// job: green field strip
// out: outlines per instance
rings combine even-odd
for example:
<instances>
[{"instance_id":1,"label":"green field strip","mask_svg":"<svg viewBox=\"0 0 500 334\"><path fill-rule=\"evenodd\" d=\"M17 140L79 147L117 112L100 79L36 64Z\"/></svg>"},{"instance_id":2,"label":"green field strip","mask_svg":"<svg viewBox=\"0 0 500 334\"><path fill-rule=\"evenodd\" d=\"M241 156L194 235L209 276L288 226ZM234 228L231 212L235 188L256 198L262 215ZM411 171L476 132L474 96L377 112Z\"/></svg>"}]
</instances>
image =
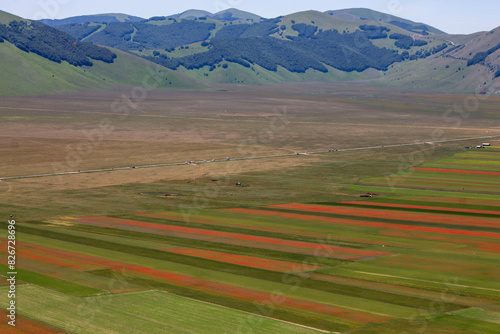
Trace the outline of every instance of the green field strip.
<instances>
[{"instance_id":1,"label":"green field strip","mask_svg":"<svg viewBox=\"0 0 500 334\"><path fill-rule=\"evenodd\" d=\"M444 293L449 295L451 300L453 295L471 298L475 298L490 302L495 303L500 306L500 297L489 293L488 291L473 289L467 287L450 285L450 284L455 282L454 280L447 282L443 282L424 280L406 277L401 277L394 275L382 275L369 272L356 271L337 269L330 271L330 274L336 276L382 283L396 285L398 286Z\"/></svg>"},{"instance_id":2,"label":"green field strip","mask_svg":"<svg viewBox=\"0 0 500 334\"><path fill-rule=\"evenodd\" d=\"M449 181L472 182L483 182L493 184L500 182L500 177L489 175L474 174L454 173L448 173L428 171L422 171L418 170L410 173L402 173L390 176L391 179L420 179L424 180L429 179L429 181L437 180ZM383 180L387 181L387 178L377 177L375 178L369 178L363 179L363 183L367 180Z\"/></svg>"},{"instance_id":3,"label":"green field strip","mask_svg":"<svg viewBox=\"0 0 500 334\"><path fill-rule=\"evenodd\" d=\"M76 269L59 265L54 265L50 263L47 263L42 260L27 260L21 257L18 262L20 267L27 271L38 274L59 279L99 290L99 291L112 292L124 292L120 290L113 290L114 286L110 286L109 281L100 277L96 277L88 273L88 271ZM129 287L133 290L144 290L140 287Z\"/></svg>"},{"instance_id":4,"label":"green field strip","mask_svg":"<svg viewBox=\"0 0 500 334\"><path fill-rule=\"evenodd\" d=\"M379 193L383 196L392 196L396 195L409 196L421 196L442 197L478 199L500 201L500 195L477 193L458 191L457 192L449 191L430 190L396 187L392 188L388 186L386 187L362 185L353 185L348 187L347 190L360 192L364 194L365 192Z\"/></svg>"},{"instance_id":5,"label":"green field strip","mask_svg":"<svg viewBox=\"0 0 500 334\"><path fill-rule=\"evenodd\" d=\"M389 218L368 217L337 213L332 213L308 211L302 211L299 209L289 209L267 208L259 208L262 210L277 212L301 214L306 215L320 217L345 219L354 220L362 222L369 222L388 223L397 225L412 226L427 227L458 230L469 231L478 231L485 232L500 233L500 225L497 227L477 226L442 223L425 222L413 220L408 220ZM376 227L376 229L387 229L387 227ZM454 217L450 215L449 219L452 221ZM340 221L338 224L343 225Z\"/></svg>"},{"instance_id":6,"label":"green field strip","mask_svg":"<svg viewBox=\"0 0 500 334\"><path fill-rule=\"evenodd\" d=\"M419 171L408 176L404 175L399 175L391 176L392 182L398 182L398 180L403 181L408 180L408 182L413 181L419 181L425 185L429 183L438 183L441 181L443 185L448 184L452 182L470 184L474 184L474 183L478 186L484 185L487 189L490 184L496 186L500 185L500 178L487 175L470 175L466 174L452 173L445 175L428 174L424 171ZM387 178L372 178L370 179L363 180L363 183L378 181L377 182L383 181L387 182ZM461 186L458 183L457 186Z\"/></svg>"},{"instance_id":7,"label":"green field strip","mask_svg":"<svg viewBox=\"0 0 500 334\"><path fill-rule=\"evenodd\" d=\"M161 225L166 225L197 228L207 230L219 231L266 237L288 240L315 243L319 243L319 237L313 237L290 233L269 231L254 229L250 229L212 224L207 223L207 224L192 222L187 223L181 220L175 220L158 217L150 217L130 215L128 216L120 216L115 218L127 219L144 222L153 223ZM363 248L367 246L365 244L350 242L345 242L329 240L324 240L324 244L353 248Z\"/></svg>"},{"instance_id":8,"label":"green field strip","mask_svg":"<svg viewBox=\"0 0 500 334\"><path fill-rule=\"evenodd\" d=\"M441 180L435 180L403 177L403 178L395 177L390 179L393 186L420 189L430 189L448 191L464 191L486 193L500 194L500 184L481 182L471 180L465 181L466 180L459 181L449 180L445 181ZM381 179L364 180L364 184L368 185L381 186L386 185L387 181L381 178Z\"/></svg>"},{"instance_id":9,"label":"green field strip","mask_svg":"<svg viewBox=\"0 0 500 334\"><path fill-rule=\"evenodd\" d=\"M451 158L463 158L468 159L466 158L485 159L500 160L500 151L475 151L473 152L469 151L467 152L457 153L452 156Z\"/></svg>"},{"instance_id":10,"label":"green field strip","mask_svg":"<svg viewBox=\"0 0 500 334\"><path fill-rule=\"evenodd\" d=\"M389 303L397 305L412 307L417 307L421 305L425 305L429 301L419 298L414 298L388 293L382 293L373 290L349 286L307 278L308 274L298 274L302 279L301 286L308 288L342 295L351 296ZM281 273L276 273L258 269L224 263L216 261L201 259L196 257L184 256L177 258L170 255L178 255L166 252L158 251L154 252L155 256L138 248L131 251L135 254L155 258L171 262L175 262L202 268L210 268L210 270L215 270L259 279L263 279L274 282L282 283L284 275ZM105 242L118 244L122 245L121 249L129 248L131 243L118 238L110 238ZM90 235L86 237L84 233L66 233L78 238L83 243L87 243L87 240ZM75 239L71 240L67 237L66 241L70 241L75 242ZM99 247L99 244L92 243L94 246ZM450 306L450 309L455 309L455 306ZM117 251L117 246L112 249ZM55 235L51 231L51 235ZM117 243L116 241L122 241Z\"/></svg>"},{"instance_id":11,"label":"green field strip","mask_svg":"<svg viewBox=\"0 0 500 334\"><path fill-rule=\"evenodd\" d=\"M343 265L338 269L345 269L391 275L434 281L439 279L441 281L448 281L456 279L463 281L462 285L473 286L480 290L483 289L487 290L500 291L500 283L493 278L500 276L500 271L496 265L498 262L498 256L494 254L476 255L458 254L451 251L444 252L439 250L433 251L423 250L419 252L412 252L402 253L392 257L374 259L370 261L365 261ZM335 268L329 268L324 271L335 271Z\"/></svg>"},{"instance_id":12,"label":"green field strip","mask_svg":"<svg viewBox=\"0 0 500 334\"><path fill-rule=\"evenodd\" d=\"M454 158L450 158L446 159L441 159L437 161L435 163L456 165L477 166L481 167L482 166L492 166L499 167L500 169L500 160L488 160L476 159Z\"/></svg>"},{"instance_id":13,"label":"green field strip","mask_svg":"<svg viewBox=\"0 0 500 334\"><path fill-rule=\"evenodd\" d=\"M58 231L73 236L93 239L106 242L109 241L123 243L137 247L146 247L152 249L164 249L176 246L167 242L156 241L149 239L147 244L141 238L136 235L136 232L128 231L133 233L125 233L114 236L105 232L112 230L118 230L104 227L101 230L98 225L95 229L91 226L80 223L74 223L70 222L72 225L67 226L47 224L44 222L40 223L27 223L27 226L31 226L44 231Z\"/></svg>"},{"instance_id":14,"label":"green field strip","mask_svg":"<svg viewBox=\"0 0 500 334\"><path fill-rule=\"evenodd\" d=\"M318 328L322 328L334 331L343 331L359 325L345 319L336 318L306 310L298 310L281 306L279 302L274 303L275 308L272 311L264 309L257 304L253 302L198 290L190 289L182 286L171 284L167 282L138 277L133 277L109 270L95 271L95 275L122 280L129 284L131 284L143 286L149 290L159 290L168 292L183 297L191 298L199 301L203 301L259 315L264 313L266 315L275 318Z\"/></svg>"},{"instance_id":15,"label":"green field strip","mask_svg":"<svg viewBox=\"0 0 500 334\"><path fill-rule=\"evenodd\" d=\"M100 295L105 293L107 291L83 285L70 281L61 279L54 277L31 271L20 268L16 268L17 275L15 279L28 283L34 284L63 293L70 294L76 296L85 296ZM5 273L9 272L7 264L0 264L0 270Z\"/></svg>"},{"instance_id":16,"label":"green field strip","mask_svg":"<svg viewBox=\"0 0 500 334\"><path fill-rule=\"evenodd\" d=\"M500 161L500 156L499 151L492 151L488 152L482 151L484 152L468 152L458 153L452 156L447 158L442 158L445 159L462 159L481 160L496 160Z\"/></svg>"},{"instance_id":17,"label":"green field strip","mask_svg":"<svg viewBox=\"0 0 500 334\"><path fill-rule=\"evenodd\" d=\"M397 320L381 324L372 324L362 328L348 332L351 334L420 334L426 333L433 334L478 334L479 332L472 330L460 329L456 327L449 325L433 322L431 321L437 317L425 317L426 309L420 311L421 313L415 315L415 317L410 320ZM490 334L494 333L486 333Z\"/></svg>"},{"instance_id":18,"label":"green field strip","mask_svg":"<svg viewBox=\"0 0 500 334\"><path fill-rule=\"evenodd\" d=\"M282 218L278 217L264 216L252 217L249 215L235 212L220 210L205 210L202 215L191 215L191 219L204 219L227 222L236 226L241 225L251 225L256 227L272 228L276 228L284 230L289 230L291 233L296 232L315 233L322 236L331 232L331 224L324 223L320 222L306 221L298 219ZM357 242L351 242L332 238L332 242L339 242L339 244L348 247L355 247L361 245ZM329 242L325 238L320 238L316 239L316 243ZM177 213L169 212L167 213L174 215ZM343 232L349 232L348 228ZM181 220L182 215L178 214Z\"/></svg>"},{"instance_id":19,"label":"green field strip","mask_svg":"<svg viewBox=\"0 0 500 334\"><path fill-rule=\"evenodd\" d=\"M450 191L464 191L486 193L499 193L500 183L496 182L488 182L477 180L471 180L435 179L423 177L391 177L391 186L424 189ZM374 179L364 180L363 184L369 185L382 186L387 185L387 180L384 178Z\"/></svg>"},{"instance_id":20,"label":"green field strip","mask_svg":"<svg viewBox=\"0 0 500 334\"><path fill-rule=\"evenodd\" d=\"M487 271L489 266L494 264L488 263L482 267L476 269L475 275L470 273L467 269L463 269L463 273L441 271L437 273L435 268L431 267L428 269L407 267L403 267L399 264L393 265L388 261L376 259L368 261L352 263L338 267L333 267L327 270L334 271L347 269L345 270L368 272L380 275L391 275L405 277L412 279L416 279L432 281L451 281L456 279L460 281L460 285L468 286L474 289L491 292L495 295L500 296L500 285L499 281L486 277L482 277L478 276L481 271ZM421 263L425 266L425 256L420 257L412 256L413 260ZM459 268L460 262L455 262L455 268ZM446 266L446 259L442 258L442 264ZM431 254L428 255L432 259Z\"/></svg>"},{"instance_id":21,"label":"green field strip","mask_svg":"<svg viewBox=\"0 0 500 334\"><path fill-rule=\"evenodd\" d=\"M251 316L255 322L248 322L249 315L240 311L209 304L178 296L158 291L106 296L100 299L77 298L60 294L47 290L31 286L19 290L19 298L24 301L19 306L19 312L34 319L45 322L75 333L128 333L132 334L153 333L194 333L205 334L219 333L221 329L234 334L240 330L251 329L252 333L305 334L321 333L319 331L268 318L256 316ZM7 302L2 295L1 300L4 307Z\"/></svg>"},{"instance_id":22,"label":"green field strip","mask_svg":"<svg viewBox=\"0 0 500 334\"><path fill-rule=\"evenodd\" d=\"M496 280L491 278L498 277L498 270L496 266L498 262L498 255L491 253L478 253L466 254L450 250L436 249L438 250L417 249L415 250L403 250L394 256L386 258L377 258L370 261L366 261L348 264L342 266L319 269L317 273L331 274L335 275L338 271L347 270L369 272L373 272L374 275L391 275L433 281L432 277L440 277L440 280L460 279L469 283L464 285L476 286L479 290L500 290L500 285ZM489 273L487 276L485 272ZM398 274L392 274L398 272Z\"/></svg>"},{"instance_id":23,"label":"green field strip","mask_svg":"<svg viewBox=\"0 0 500 334\"><path fill-rule=\"evenodd\" d=\"M436 203L441 206L452 205L462 205L466 208L474 208L487 210L492 211L498 211L500 208L500 199L492 200L480 199L480 200L468 198L461 198L439 197L434 197L430 196L426 197L416 196L394 196L387 199L418 201L424 203L429 203L429 205L436 205L432 203Z\"/></svg>"},{"instance_id":24,"label":"green field strip","mask_svg":"<svg viewBox=\"0 0 500 334\"><path fill-rule=\"evenodd\" d=\"M284 291L284 296L340 307L346 308L379 315L406 318L413 312L413 308L343 295L302 287L296 290L293 286L283 283L286 279L290 280L294 278L300 280L299 276L292 274L280 274L280 282L267 281L263 279L237 275L229 273L176 263L141 256L123 247L128 253L121 252L117 250L103 249L92 246L64 241L53 238L56 233L52 232L51 237L29 236L28 242L44 244L54 248L58 245L65 245L63 249L115 261L127 263L189 276L202 278L210 281L232 285L264 292L271 293L277 289Z\"/></svg>"},{"instance_id":25,"label":"green field strip","mask_svg":"<svg viewBox=\"0 0 500 334\"><path fill-rule=\"evenodd\" d=\"M368 276L377 277L377 279L385 277L395 279L400 281L399 277L406 279L404 280L433 284L441 282L446 286L446 282L453 282L458 280L457 289L479 294L483 296L488 296L494 300L499 300L500 296L500 287L498 282L487 278L479 277L472 277L465 275L461 275L454 273L448 273L409 268L404 268L397 266L391 266L381 265L371 262L365 262L363 263L354 263L351 265L341 267L329 268L329 274L335 275L344 273L347 271L354 273L366 273L364 277Z\"/></svg>"},{"instance_id":26,"label":"green field strip","mask_svg":"<svg viewBox=\"0 0 500 334\"><path fill-rule=\"evenodd\" d=\"M500 194L499 187L496 185L480 185L464 182L461 184L445 182L440 182L429 180L413 180L405 178L400 179L396 178L391 178L391 185L394 187L403 187L411 189L436 190L437 191L464 191L471 192L496 194ZM364 184L374 186L383 186L387 184L387 180L382 179L378 182L371 182L368 180L364 182Z\"/></svg>"},{"instance_id":27,"label":"green field strip","mask_svg":"<svg viewBox=\"0 0 500 334\"><path fill-rule=\"evenodd\" d=\"M466 165L454 164L448 163L450 164L430 163L425 163L421 165L418 167L425 168L436 168L443 169L460 170L475 171L494 172L498 172L498 167L492 166L474 166L474 167ZM441 172L441 174L451 174L445 172ZM450 173L452 174L456 174L457 173ZM423 171L418 171L421 172ZM481 174L476 174L479 175Z\"/></svg>"},{"instance_id":28,"label":"green field strip","mask_svg":"<svg viewBox=\"0 0 500 334\"><path fill-rule=\"evenodd\" d=\"M464 305L471 307L485 307L487 306L491 308L500 310L500 303L497 307L492 303L486 305L484 299L480 299L455 295L449 299L443 299L442 292L439 292L396 285L377 282L370 280L349 278L336 276L324 275L329 277L331 279L340 280L346 285L362 287L370 287L370 289L376 290L381 292L394 293L407 296L426 299L428 304L418 308L424 308L438 299L442 301L444 305L454 305L462 311Z\"/></svg>"},{"instance_id":29,"label":"green field strip","mask_svg":"<svg viewBox=\"0 0 500 334\"><path fill-rule=\"evenodd\" d=\"M444 249L440 248L432 249L427 248L407 249L395 249L395 253L403 255L410 255L425 264L427 259L430 261L442 261L443 265L447 264L454 265L461 268L464 263L473 263L476 267L483 266L482 271L487 271L491 268L496 268L495 266L498 262L498 253L488 253L486 252L482 253L474 251L462 252L457 252L456 249ZM370 263L374 263L381 260L381 258L375 258ZM465 276L475 278L476 276L469 274L462 274ZM367 263L369 262L359 262L362 263ZM495 282L494 279L491 283Z\"/></svg>"},{"instance_id":30,"label":"green field strip","mask_svg":"<svg viewBox=\"0 0 500 334\"><path fill-rule=\"evenodd\" d=\"M500 325L493 323L479 320L475 319L467 318L455 315L442 315L433 320L434 324L435 323L457 328L459 329L468 330L472 331L476 333L493 334L498 334L500 331Z\"/></svg>"},{"instance_id":31,"label":"green field strip","mask_svg":"<svg viewBox=\"0 0 500 334\"><path fill-rule=\"evenodd\" d=\"M500 312L497 312L476 307L471 308L450 312L451 313L465 318L483 321L494 323L500 325Z\"/></svg>"}]
</instances>

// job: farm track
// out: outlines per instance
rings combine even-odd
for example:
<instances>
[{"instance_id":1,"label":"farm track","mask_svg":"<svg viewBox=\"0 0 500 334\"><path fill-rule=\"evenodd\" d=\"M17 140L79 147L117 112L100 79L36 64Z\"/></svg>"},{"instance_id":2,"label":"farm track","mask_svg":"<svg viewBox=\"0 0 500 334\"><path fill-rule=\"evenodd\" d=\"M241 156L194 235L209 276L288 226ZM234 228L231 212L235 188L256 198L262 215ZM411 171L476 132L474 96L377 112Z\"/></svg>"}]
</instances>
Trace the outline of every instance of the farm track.
<instances>
[{"instance_id":1,"label":"farm track","mask_svg":"<svg viewBox=\"0 0 500 334\"><path fill-rule=\"evenodd\" d=\"M68 172L53 173L30 175L24 175L4 177L0 177L0 181L35 178L69 175L87 173L96 173L135 169L154 168L175 166L190 165L185 162L179 162L177 163L156 164L150 165L145 165L126 167L121 167L89 170ZM500 135L493 135L495 136L472 137L456 139L451 139L439 141L411 143L395 144L374 146L354 148L340 149L336 150L339 152L345 152L367 150L386 148L390 148L421 145L429 144L454 142L470 140L489 139L500 138ZM236 158L229 160L222 159L209 162L210 161L195 161L194 164L233 161L240 161L260 159L266 159L282 157L288 157L300 155L307 155L331 153L328 151L317 151L311 152L307 151L303 153L292 153L272 155L265 156L245 157Z\"/></svg>"}]
</instances>

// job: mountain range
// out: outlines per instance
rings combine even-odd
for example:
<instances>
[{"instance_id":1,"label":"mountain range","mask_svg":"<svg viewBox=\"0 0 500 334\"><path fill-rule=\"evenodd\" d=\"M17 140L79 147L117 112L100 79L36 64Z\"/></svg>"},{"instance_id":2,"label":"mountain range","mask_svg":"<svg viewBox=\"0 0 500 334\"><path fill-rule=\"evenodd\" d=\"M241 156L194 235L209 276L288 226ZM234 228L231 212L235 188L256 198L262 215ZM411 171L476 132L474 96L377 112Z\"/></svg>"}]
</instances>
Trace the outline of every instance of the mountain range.
<instances>
[{"instance_id":1,"label":"mountain range","mask_svg":"<svg viewBox=\"0 0 500 334\"><path fill-rule=\"evenodd\" d=\"M356 8L326 12L307 11L269 19L235 9L230 9L214 14L199 10L190 10L172 16L156 16L148 19L122 14L104 14L74 17L60 20L31 21L0 11L0 71L2 75L0 86L3 95L35 94L140 84L154 70L159 87L209 87L213 83L262 84L296 81L355 81L378 86L451 92L485 92L500 85L500 27L491 31L465 35L451 35L431 26L368 9Z\"/></svg>"}]
</instances>

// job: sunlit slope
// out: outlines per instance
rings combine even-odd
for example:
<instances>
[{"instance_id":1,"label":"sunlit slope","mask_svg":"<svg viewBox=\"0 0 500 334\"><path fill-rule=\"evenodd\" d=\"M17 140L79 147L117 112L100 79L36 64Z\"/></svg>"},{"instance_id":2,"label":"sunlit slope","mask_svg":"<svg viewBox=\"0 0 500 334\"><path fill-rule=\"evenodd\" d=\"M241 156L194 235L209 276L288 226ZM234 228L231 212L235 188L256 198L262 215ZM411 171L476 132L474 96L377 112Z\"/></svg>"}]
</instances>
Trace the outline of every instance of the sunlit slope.
<instances>
[{"instance_id":1,"label":"sunlit slope","mask_svg":"<svg viewBox=\"0 0 500 334\"><path fill-rule=\"evenodd\" d=\"M118 50L113 50L118 56L112 64L97 62L91 67L76 67L65 62L59 63L53 62L35 54L22 51L8 42L0 43L0 71L1 75L0 86L0 95L20 95L47 94L59 92L79 91L89 89L106 89L118 85L136 85L143 86L146 81L160 88L176 87L181 88L196 87L194 82L173 71L164 68L160 68L155 64ZM151 81L153 72L156 79Z\"/></svg>"}]
</instances>

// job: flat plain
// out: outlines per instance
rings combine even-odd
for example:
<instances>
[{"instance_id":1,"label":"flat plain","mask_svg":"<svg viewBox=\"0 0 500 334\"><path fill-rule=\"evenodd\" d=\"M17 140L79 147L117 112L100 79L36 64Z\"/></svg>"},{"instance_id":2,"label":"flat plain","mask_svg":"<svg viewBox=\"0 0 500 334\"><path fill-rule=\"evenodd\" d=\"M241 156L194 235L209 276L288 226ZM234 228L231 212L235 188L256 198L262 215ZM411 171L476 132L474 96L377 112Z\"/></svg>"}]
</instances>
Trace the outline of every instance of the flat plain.
<instances>
[{"instance_id":1,"label":"flat plain","mask_svg":"<svg viewBox=\"0 0 500 334\"><path fill-rule=\"evenodd\" d=\"M2 97L0 112L0 209L4 215L0 267L6 272L6 226L9 215L14 215L18 227L19 315L57 331L84 333L121 333L126 328L133 332L220 333L220 327L228 333L303 333L324 332L347 333L498 333L500 308L500 273L497 265L500 248L500 167L498 96L480 96L478 107L466 112L452 108L471 96L408 92L339 85L309 84L260 87L222 86L213 91L149 91L139 96L136 89L26 97ZM0 305L7 304L6 287L1 287ZM493 144L480 150L474 147L485 142Z\"/></svg>"}]
</instances>

